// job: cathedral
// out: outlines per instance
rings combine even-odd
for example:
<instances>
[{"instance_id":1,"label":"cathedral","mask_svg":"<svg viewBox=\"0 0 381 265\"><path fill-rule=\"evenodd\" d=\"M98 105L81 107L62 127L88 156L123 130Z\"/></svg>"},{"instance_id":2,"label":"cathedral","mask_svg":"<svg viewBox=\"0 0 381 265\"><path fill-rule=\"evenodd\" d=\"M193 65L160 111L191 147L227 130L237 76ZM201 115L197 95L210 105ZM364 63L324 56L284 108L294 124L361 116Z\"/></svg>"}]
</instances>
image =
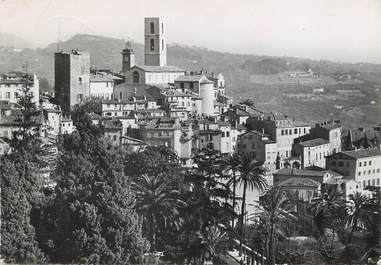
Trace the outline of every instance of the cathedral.
<instances>
[{"instance_id":1,"label":"cathedral","mask_svg":"<svg viewBox=\"0 0 381 265\"><path fill-rule=\"evenodd\" d=\"M176 66L171 66L167 65L167 51L165 35L166 29L163 19L159 18L145 18L144 29L144 65L137 65L135 62L135 53L128 41L125 47L122 51L122 72L125 76L125 83L119 85L114 88L114 98L120 100L128 100L132 97L143 97L149 94L158 94L162 95L168 108L174 111L180 111L183 109L191 113L195 113L199 115L210 116L217 114L221 114L228 106L231 102L231 99L225 95L225 81L222 74L208 76L203 72L187 74L186 71ZM175 97L177 102L167 102L174 101ZM176 99L182 100L181 102Z\"/></svg>"}]
</instances>

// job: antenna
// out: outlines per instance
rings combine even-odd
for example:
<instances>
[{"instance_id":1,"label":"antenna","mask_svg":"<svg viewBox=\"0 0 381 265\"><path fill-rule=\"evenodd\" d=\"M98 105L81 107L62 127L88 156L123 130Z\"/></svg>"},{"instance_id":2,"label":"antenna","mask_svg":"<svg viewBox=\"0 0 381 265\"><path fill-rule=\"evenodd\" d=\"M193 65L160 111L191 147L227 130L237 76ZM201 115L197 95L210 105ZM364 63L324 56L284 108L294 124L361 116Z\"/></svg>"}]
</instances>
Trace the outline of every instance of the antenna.
<instances>
[{"instance_id":1,"label":"antenna","mask_svg":"<svg viewBox=\"0 0 381 265\"><path fill-rule=\"evenodd\" d=\"M57 52L59 52L60 39L61 31L61 22L60 20L58 26L58 30L57 45Z\"/></svg>"},{"instance_id":2,"label":"antenna","mask_svg":"<svg viewBox=\"0 0 381 265\"><path fill-rule=\"evenodd\" d=\"M22 68L25 72L26 74L28 71L28 67L29 65L27 61L25 61L25 62L22 66Z\"/></svg>"}]
</instances>

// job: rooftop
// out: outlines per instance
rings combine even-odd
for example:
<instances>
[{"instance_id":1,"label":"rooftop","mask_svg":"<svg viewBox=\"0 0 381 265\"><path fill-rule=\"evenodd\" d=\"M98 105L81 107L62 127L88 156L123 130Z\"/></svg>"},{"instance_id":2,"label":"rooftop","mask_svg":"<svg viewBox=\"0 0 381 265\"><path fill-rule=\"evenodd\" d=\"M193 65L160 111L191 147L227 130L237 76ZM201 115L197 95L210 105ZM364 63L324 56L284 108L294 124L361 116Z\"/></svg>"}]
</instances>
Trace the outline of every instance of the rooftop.
<instances>
[{"instance_id":1,"label":"rooftop","mask_svg":"<svg viewBox=\"0 0 381 265\"><path fill-rule=\"evenodd\" d=\"M309 178L293 177L279 183L280 186L304 186L317 188L320 186L319 182L313 180Z\"/></svg>"},{"instance_id":2,"label":"rooftop","mask_svg":"<svg viewBox=\"0 0 381 265\"><path fill-rule=\"evenodd\" d=\"M379 149L363 149L361 150L345 151L335 154L334 153L331 157L341 153L345 155L355 159L359 158L363 158L376 156L380 156L381 154L381 150Z\"/></svg>"},{"instance_id":3,"label":"rooftop","mask_svg":"<svg viewBox=\"0 0 381 265\"><path fill-rule=\"evenodd\" d=\"M317 139L310 140L298 143L301 145L305 147L312 147L322 145L329 144L329 141L326 140L321 138L317 138Z\"/></svg>"},{"instance_id":4,"label":"rooftop","mask_svg":"<svg viewBox=\"0 0 381 265\"><path fill-rule=\"evenodd\" d=\"M184 70L178 67L174 66L156 66L138 65L133 66L136 67L144 71L149 72L185 72Z\"/></svg>"},{"instance_id":5,"label":"rooftop","mask_svg":"<svg viewBox=\"0 0 381 265\"><path fill-rule=\"evenodd\" d=\"M302 169L302 170L294 168L295 169L287 168L283 168L274 173L274 175L286 175L305 176L317 176L322 177L328 173L328 171L324 170L323 171L305 170Z\"/></svg>"}]
</instances>

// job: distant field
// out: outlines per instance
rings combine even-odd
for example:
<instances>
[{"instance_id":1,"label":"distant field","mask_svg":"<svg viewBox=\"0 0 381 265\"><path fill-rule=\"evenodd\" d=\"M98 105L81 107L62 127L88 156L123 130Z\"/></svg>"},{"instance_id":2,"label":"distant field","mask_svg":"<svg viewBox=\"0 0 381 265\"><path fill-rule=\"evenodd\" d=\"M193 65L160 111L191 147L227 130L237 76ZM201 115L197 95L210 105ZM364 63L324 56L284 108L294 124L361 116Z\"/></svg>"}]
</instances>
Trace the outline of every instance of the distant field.
<instances>
[{"instance_id":1,"label":"distant field","mask_svg":"<svg viewBox=\"0 0 381 265\"><path fill-rule=\"evenodd\" d=\"M381 123L381 99L380 94L373 85L365 84L337 84L324 87L324 93L315 95L313 92L313 88L308 86L299 86L287 84L270 85L258 84L252 84L252 89L246 89L241 95L242 98L251 98L256 104L258 108L268 112L277 112L282 113L290 117L313 124L319 121L330 119L340 119L343 125L347 127L367 127L379 124Z\"/></svg>"},{"instance_id":2,"label":"distant field","mask_svg":"<svg viewBox=\"0 0 381 265\"><path fill-rule=\"evenodd\" d=\"M329 76L325 75L316 76L309 76L307 75L302 77L298 76L291 76L285 73L281 73L277 74L254 74L250 75L250 82L255 84L276 85L294 85L317 86L322 86L342 84L358 84L363 82L359 80L337 81L333 78Z\"/></svg>"}]
</instances>

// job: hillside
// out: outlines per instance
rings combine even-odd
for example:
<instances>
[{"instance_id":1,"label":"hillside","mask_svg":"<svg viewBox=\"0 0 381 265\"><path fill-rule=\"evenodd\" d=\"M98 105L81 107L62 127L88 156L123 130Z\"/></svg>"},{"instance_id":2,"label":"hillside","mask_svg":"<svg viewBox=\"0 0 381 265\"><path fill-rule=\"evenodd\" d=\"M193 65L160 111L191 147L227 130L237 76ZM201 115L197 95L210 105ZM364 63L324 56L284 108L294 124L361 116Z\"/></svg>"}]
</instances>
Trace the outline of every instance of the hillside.
<instances>
[{"instance_id":1,"label":"hillside","mask_svg":"<svg viewBox=\"0 0 381 265\"><path fill-rule=\"evenodd\" d=\"M292 116L308 121L315 121L325 119L330 116L339 117L347 124L353 124L353 121L362 126L381 122L379 93L375 91L374 85L381 82L381 65L360 63L354 64L285 57L276 57L234 54L215 51L197 47L171 44L168 47L168 64L178 66L189 71L199 70L203 67L207 72L223 73L227 82L227 94L232 95L238 101L245 98L252 98L257 105L267 111L274 111L285 112ZM306 87L298 81L285 83L278 77L286 71L304 71L309 69L318 74L322 82L312 83L312 87L324 85L326 90L335 95L335 89L345 89L349 87L344 83L337 83L332 79L336 76L350 74L361 80L355 89L360 89L366 95L365 99L357 101L351 97L340 104L347 107L339 111L333 108L337 99L318 102L306 101L288 97L286 94L301 90L311 91L311 87ZM121 51L125 45L124 40L90 35L75 35L70 39L58 45L60 50L69 50L77 48L91 53L91 66L99 68L108 68L118 72L121 68ZM0 72L18 69L27 61L29 66L29 71L37 73L41 77L45 77L52 86L54 82L54 53L57 49L57 44L52 44L44 48L15 50L11 49L0 49ZM143 45L135 42L131 43L135 50L137 64L143 64ZM368 106L371 98L376 100L376 105ZM333 91L330 87L334 87Z\"/></svg>"}]
</instances>

